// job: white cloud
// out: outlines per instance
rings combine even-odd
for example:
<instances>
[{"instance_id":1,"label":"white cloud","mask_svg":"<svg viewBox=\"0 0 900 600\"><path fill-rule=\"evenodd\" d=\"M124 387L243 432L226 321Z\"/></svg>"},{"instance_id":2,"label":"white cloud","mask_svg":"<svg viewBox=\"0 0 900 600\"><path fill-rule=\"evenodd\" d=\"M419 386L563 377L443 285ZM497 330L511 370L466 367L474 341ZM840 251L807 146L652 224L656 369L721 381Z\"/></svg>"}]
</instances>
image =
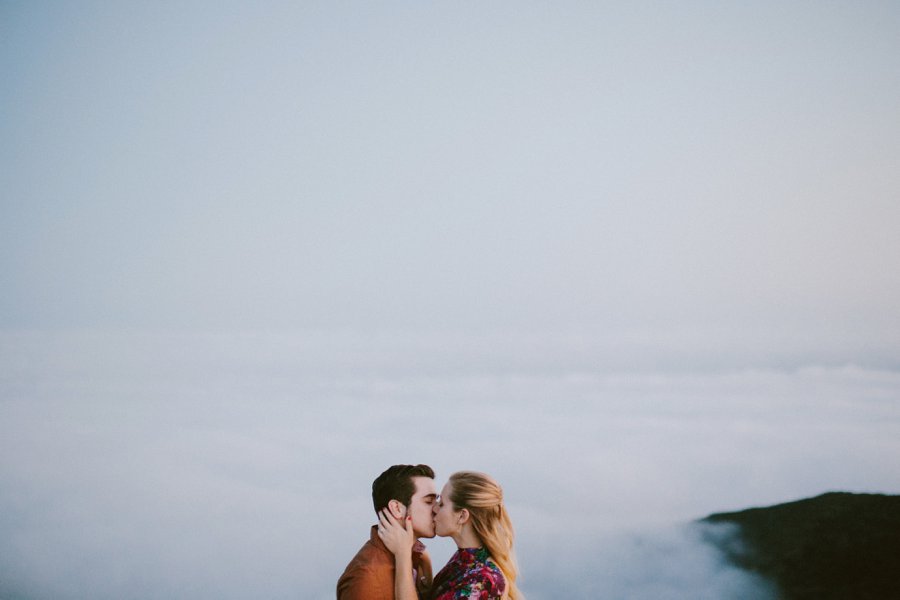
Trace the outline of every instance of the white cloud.
<instances>
[{"instance_id":1,"label":"white cloud","mask_svg":"<svg viewBox=\"0 0 900 600\"><path fill-rule=\"evenodd\" d=\"M717 562L681 525L712 512L791 500L835 489L896 493L900 383L898 373L852 367L695 373L517 372L518 350L492 356L493 371L478 367L481 349L462 340L416 339L362 345L347 338L295 338L288 335L219 336L176 334L3 334L0 349L3 367L0 392L0 528L4 532L0 566L6 591L58 598L144 598L191 593L192 597L297 596L328 597L340 571L364 539L372 518L369 483L387 464L424 461L437 468L439 481L458 469L484 469L502 481L519 534L520 561L534 598L551 597L561 547L581 550L559 567L572 576L572 597L594 597L596 593L642 597L749 597L733 590L755 584ZM444 541L432 541L436 563L445 561L453 549ZM407 363L400 359L427 347L432 355ZM456 364L439 370L442 355ZM601 582L590 576L597 568L605 570Z\"/></svg>"}]
</instances>

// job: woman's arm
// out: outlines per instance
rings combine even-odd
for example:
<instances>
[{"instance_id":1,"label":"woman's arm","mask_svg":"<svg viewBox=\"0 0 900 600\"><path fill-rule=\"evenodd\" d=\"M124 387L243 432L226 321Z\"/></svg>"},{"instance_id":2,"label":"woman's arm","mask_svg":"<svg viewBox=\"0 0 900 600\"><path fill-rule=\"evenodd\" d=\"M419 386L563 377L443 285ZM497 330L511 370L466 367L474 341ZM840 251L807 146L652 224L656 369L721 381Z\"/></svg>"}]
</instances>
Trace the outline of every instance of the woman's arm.
<instances>
[{"instance_id":1,"label":"woman's arm","mask_svg":"<svg viewBox=\"0 0 900 600\"><path fill-rule=\"evenodd\" d=\"M387 548L395 555L395 600L418 600L413 577L412 550L415 540L412 527L411 518L407 516L405 520L405 526L400 524L386 509L379 514L379 522L378 533Z\"/></svg>"}]
</instances>

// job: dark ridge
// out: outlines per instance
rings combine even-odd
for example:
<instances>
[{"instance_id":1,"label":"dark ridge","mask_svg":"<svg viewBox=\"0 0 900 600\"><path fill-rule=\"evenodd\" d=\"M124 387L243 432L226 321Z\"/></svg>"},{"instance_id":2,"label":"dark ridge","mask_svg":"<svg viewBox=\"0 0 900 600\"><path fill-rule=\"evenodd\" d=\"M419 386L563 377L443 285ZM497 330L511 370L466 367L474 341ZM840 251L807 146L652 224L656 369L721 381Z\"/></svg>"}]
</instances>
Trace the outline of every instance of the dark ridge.
<instances>
[{"instance_id":1,"label":"dark ridge","mask_svg":"<svg viewBox=\"0 0 900 600\"><path fill-rule=\"evenodd\" d=\"M767 507L710 515L700 523L737 525L732 536L710 528L706 534L707 541L717 546L733 564L768 578L778 586L782 600L900 600L900 496L893 495L832 492L813 498Z\"/></svg>"}]
</instances>

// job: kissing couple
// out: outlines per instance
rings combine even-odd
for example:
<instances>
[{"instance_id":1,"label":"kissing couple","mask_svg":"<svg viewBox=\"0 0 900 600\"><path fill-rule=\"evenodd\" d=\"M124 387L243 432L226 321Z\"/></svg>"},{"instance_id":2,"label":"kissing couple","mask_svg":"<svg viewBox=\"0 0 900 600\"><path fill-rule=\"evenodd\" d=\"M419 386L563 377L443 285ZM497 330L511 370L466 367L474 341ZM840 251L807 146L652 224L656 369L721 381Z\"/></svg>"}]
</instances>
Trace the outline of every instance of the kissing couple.
<instances>
[{"instance_id":1,"label":"kissing couple","mask_svg":"<svg viewBox=\"0 0 900 600\"><path fill-rule=\"evenodd\" d=\"M524 600L515 583L518 573L513 549L514 531L503 501L503 491L499 484L487 474L471 471L462 471L452 474L438 496L435 491L434 472L428 465L393 465L375 479L372 485L372 500L379 522L371 528L370 537L346 567L337 584L337 600L453 600L464 598L483 600ZM436 535L452 538L459 549L445 566L433 577L430 557L420 538L432 538Z\"/></svg>"}]
</instances>

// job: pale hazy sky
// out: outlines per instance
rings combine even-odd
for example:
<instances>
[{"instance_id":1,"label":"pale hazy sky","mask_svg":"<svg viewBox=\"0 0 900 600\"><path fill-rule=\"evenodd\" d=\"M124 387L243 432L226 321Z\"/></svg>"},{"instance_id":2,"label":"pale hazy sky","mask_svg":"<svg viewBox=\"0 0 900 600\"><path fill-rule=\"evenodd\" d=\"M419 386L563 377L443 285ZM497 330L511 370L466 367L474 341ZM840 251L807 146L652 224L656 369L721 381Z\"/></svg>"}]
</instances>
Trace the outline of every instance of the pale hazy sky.
<instances>
[{"instance_id":1,"label":"pale hazy sky","mask_svg":"<svg viewBox=\"0 0 900 600\"><path fill-rule=\"evenodd\" d=\"M178 2L3 2L0 12L0 328L309 328L583 332L696 346L709 353L728 346L792 347L828 360L898 364L900 331L900 4L889 1L817 2Z\"/></svg>"}]
</instances>

